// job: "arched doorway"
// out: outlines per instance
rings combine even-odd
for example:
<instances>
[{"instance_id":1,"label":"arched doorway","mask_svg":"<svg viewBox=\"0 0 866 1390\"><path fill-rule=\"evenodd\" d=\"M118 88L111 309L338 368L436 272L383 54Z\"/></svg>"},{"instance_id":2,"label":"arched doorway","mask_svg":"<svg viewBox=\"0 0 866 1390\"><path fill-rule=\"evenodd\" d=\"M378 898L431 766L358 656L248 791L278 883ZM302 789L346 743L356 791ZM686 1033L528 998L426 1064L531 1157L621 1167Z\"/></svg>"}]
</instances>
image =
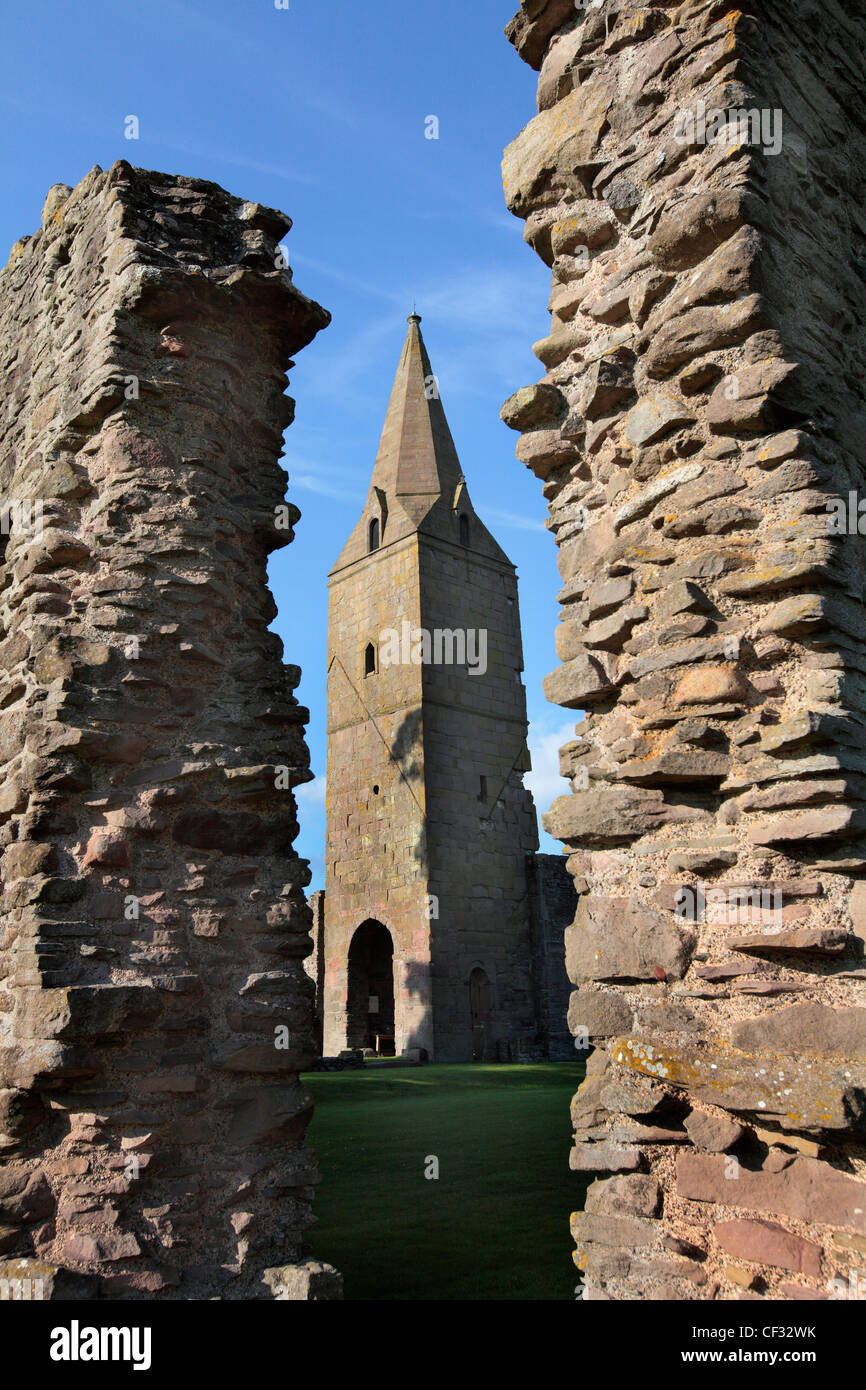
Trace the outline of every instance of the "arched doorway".
<instances>
[{"instance_id":1,"label":"arched doorway","mask_svg":"<svg viewBox=\"0 0 866 1390\"><path fill-rule=\"evenodd\" d=\"M348 1047L371 1049L380 1055L393 1056L395 1052L395 1020L393 966L393 943L389 930L381 923L370 918L357 928L350 943L348 957L347 1041Z\"/></svg>"},{"instance_id":2,"label":"arched doorway","mask_svg":"<svg viewBox=\"0 0 866 1390\"><path fill-rule=\"evenodd\" d=\"M472 1060L477 1061L488 1060L491 1047L490 1037L493 1011L493 988L485 970L479 965L470 970L469 985L472 1049Z\"/></svg>"}]
</instances>

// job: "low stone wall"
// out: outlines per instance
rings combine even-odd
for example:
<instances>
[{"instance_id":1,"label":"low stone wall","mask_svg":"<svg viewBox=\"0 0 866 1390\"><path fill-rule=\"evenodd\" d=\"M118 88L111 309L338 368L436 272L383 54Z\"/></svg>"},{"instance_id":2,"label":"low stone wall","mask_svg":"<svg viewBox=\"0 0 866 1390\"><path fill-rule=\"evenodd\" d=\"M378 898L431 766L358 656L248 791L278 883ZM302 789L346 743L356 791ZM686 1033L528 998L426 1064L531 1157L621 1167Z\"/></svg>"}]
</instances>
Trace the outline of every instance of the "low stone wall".
<instances>
[{"instance_id":1,"label":"low stone wall","mask_svg":"<svg viewBox=\"0 0 866 1390\"><path fill-rule=\"evenodd\" d=\"M547 813L546 828L567 845L580 903L567 937L571 1031L595 1048L574 1104L574 1168L600 1175L573 1225L587 1298L811 1299L855 1297L866 1255L864 932L866 920L863 545L857 524L862 467L866 286L862 6L769 0L739 9L709 0L641 5L614 0L525 0L508 36L539 74L538 115L504 153L505 198L552 273L551 333L534 347L546 374L506 402L502 418L521 433L517 456L542 480L563 581L557 669L544 684L550 701L588 714L561 755L571 790Z\"/></svg>"},{"instance_id":2,"label":"low stone wall","mask_svg":"<svg viewBox=\"0 0 866 1390\"><path fill-rule=\"evenodd\" d=\"M561 855L537 853L526 857L529 901L532 931L533 975L536 997L536 1015L545 1055L549 1060L575 1060L574 1040L568 1031L567 1014L570 991L569 979L566 971L563 938L564 930L573 918L577 903L573 880Z\"/></svg>"}]
</instances>

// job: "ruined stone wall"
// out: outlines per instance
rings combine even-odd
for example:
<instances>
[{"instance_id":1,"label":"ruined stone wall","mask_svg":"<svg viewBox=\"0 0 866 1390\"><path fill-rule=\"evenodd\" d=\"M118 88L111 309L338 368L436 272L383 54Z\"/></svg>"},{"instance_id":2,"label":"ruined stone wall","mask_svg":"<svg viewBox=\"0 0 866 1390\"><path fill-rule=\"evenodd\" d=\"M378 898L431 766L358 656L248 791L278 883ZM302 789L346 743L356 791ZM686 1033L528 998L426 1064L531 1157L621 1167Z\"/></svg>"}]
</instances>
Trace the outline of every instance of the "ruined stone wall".
<instances>
[{"instance_id":1,"label":"ruined stone wall","mask_svg":"<svg viewBox=\"0 0 866 1390\"><path fill-rule=\"evenodd\" d=\"M318 890L307 898L312 917L311 934L313 950L304 963L305 969L313 984L314 989L313 1002L314 1025L313 1029L317 1053L321 1054L323 1050L323 1012L325 961L325 890Z\"/></svg>"},{"instance_id":2,"label":"ruined stone wall","mask_svg":"<svg viewBox=\"0 0 866 1390\"><path fill-rule=\"evenodd\" d=\"M575 1045L567 1024L570 985L565 965L564 932L573 919L577 902L573 881L568 872L566 862L560 855L538 853L526 855L526 866L531 922L532 948L532 973L535 991L535 1010L545 1056L551 1060L575 1060Z\"/></svg>"},{"instance_id":3,"label":"ruined stone wall","mask_svg":"<svg viewBox=\"0 0 866 1390\"><path fill-rule=\"evenodd\" d=\"M866 26L860 0L765 0L739 9L713 0L637 5L620 1L525 0L508 36L539 73L538 114L504 154L508 207L526 222L525 238L553 270L550 335L534 346L546 376L505 403L503 419L522 433L517 455L544 483L563 576L557 669L544 683L549 700L589 714L561 755L572 793L557 800L544 823L568 848L580 905L567 937L572 1032L595 1048L574 1104L574 1168L599 1175L573 1228L590 1299L809 1299L852 1296L866 1257L864 877L866 672L862 654L866 561L855 510L863 492L866 118L863 103Z\"/></svg>"},{"instance_id":4,"label":"ruined stone wall","mask_svg":"<svg viewBox=\"0 0 866 1390\"><path fill-rule=\"evenodd\" d=\"M298 826L291 786L310 778L295 668L282 666L280 640L266 630L276 611L266 580L267 553L289 540L296 509L279 513L287 477L277 462L293 403L283 395L289 354L307 344L329 316L295 290L275 251L290 222L283 214L231 197L215 184L142 171L121 162L48 194L41 231L17 244L0 279L3 442L0 491L13 508L0 575L2 926L0 950L0 1275L42 1277L44 1296L211 1298L304 1297L316 1272L302 1263L316 1168L302 1146L311 1100L297 1073L312 1056L306 865L291 850Z\"/></svg>"}]
</instances>

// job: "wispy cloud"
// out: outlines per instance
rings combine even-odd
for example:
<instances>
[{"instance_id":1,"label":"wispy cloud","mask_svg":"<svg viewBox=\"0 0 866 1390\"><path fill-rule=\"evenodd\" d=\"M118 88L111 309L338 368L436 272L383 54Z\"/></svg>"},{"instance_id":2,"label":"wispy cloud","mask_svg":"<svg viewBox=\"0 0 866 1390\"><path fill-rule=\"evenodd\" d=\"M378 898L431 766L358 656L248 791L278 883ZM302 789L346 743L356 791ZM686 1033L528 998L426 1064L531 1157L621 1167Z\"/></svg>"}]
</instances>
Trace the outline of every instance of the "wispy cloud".
<instances>
[{"instance_id":1,"label":"wispy cloud","mask_svg":"<svg viewBox=\"0 0 866 1390\"><path fill-rule=\"evenodd\" d=\"M297 787L295 792L298 802L309 807L324 807L326 798L326 779L318 776L315 780Z\"/></svg>"},{"instance_id":2,"label":"wispy cloud","mask_svg":"<svg viewBox=\"0 0 866 1390\"><path fill-rule=\"evenodd\" d=\"M362 330L346 341L339 350L332 346L329 354L304 363L304 397L308 400L312 397L326 397L331 407L338 396L341 412L352 406L362 405L365 409L369 404L369 392L361 383L371 381L371 364L373 369L387 348L392 351L395 340L399 341L400 326L406 315L394 312L385 316L368 321Z\"/></svg>"},{"instance_id":3,"label":"wispy cloud","mask_svg":"<svg viewBox=\"0 0 866 1390\"><path fill-rule=\"evenodd\" d=\"M273 61L274 45L283 42L291 23L291 11L277 11L269 4L253 17L246 6L239 7L240 23L228 25L206 11L200 0L196 7L181 0L159 0L160 7L174 18L175 22L185 24L199 36L205 34L222 42L225 55L234 65L238 49L242 48L259 56L263 64ZM305 79L304 73L309 71L302 52L287 46L285 59L291 70L291 101L294 106L302 105L322 119L356 134L393 143L393 125L386 118L375 116L368 106L362 107L355 92L351 105L342 102L333 82L323 88L321 83Z\"/></svg>"},{"instance_id":4,"label":"wispy cloud","mask_svg":"<svg viewBox=\"0 0 866 1390\"><path fill-rule=\"evenodd\" d=\"M320 855L311 855L308 860L312 876L310 885L308 890L308 894L312 894L325 886L326 868L324 856Z\"/></svg>"},{"instance_id":5,"label":"wispy cloud","mask_svg":"<svg viewBox=\"0 0 866 1390\"><path fill-rule=\"evenodd\" d=\"M357 486L352 487L346 486L341 487L334 483L329 481L314 473L302 473L292 472L290 476L289 495L293 488L316 494L357 506L358 498Z\"/></svg>"},{"instance_id":6,"label":"wispy cloud","mask_svg":"<svg viewBox=\"0 0 866 1390\"><path fill-rule=\"evenodd\" d=\"M263 45L250 36L248 28L245 32L242 26L236 25L229 26L224 24L200 4L196 8L183 2L183 0L158 0L158 8L171 15L175 23L184 23L195 30L199 36L206 33L223 41L234 49L245 48L265 55L266 51Z\"/></svg>"},{"instance_id":7,"label":"wispy cloud","mask_svg":"<svg viewBox=\"0 0 866 1390\"><path fill-rule=\"evenodd\" d=\"M293 436L290 428L287 439L286 450L283 462L289 474L288 493L290 497L294 488L357 505L359 498L358 476L351 470L307 454L295 455L292 450ZM327 439L323 447L327 448Z\"/></svg>"},{"instance_id":8,"label":"wispy cloud","mask_svg":"<svg viewBox=\"0 0 866 1390\"><path fill-rule=\"evenodd\" d=\"M424 321L429 347L431 336L447 335L445 351L434 345L431 349L440 386L446 401L461 396L495 399L499 390L503 399L512 386L515 345L526 351L525 279L511 268L469 267L452 277L395 288L392 280L379 285L339 272L299 255L293 258L294 265L311 267L361 293L393 307L391 311L366 322L362 329L324 359L304 363L304 397L339 395L341 408L368 406L371 375L387 359L393 372L407 314L414 301ZM539 315L539 337L545 330L543 315Z\"/></svg>"},{"instance_id":9,"label":"wispy cloud","mask_svg":"<svg viewBox=\"0 0 866 1390\"><path fill-rule=\"evenodd\" d=\"M555 798L569 793L569 784L559 773L559 748L574 738L574 720L551 728L547 720L529 724L529 742L533 770L525 777L525 783L531 791L540 814L546 812Z\"/></svg>"},{"instance_id":10,"label":"wispy cloud","mask_svg":"<svg viewBox=\"0 0 866 1390\"><path fill-rule=\"evenodd\" d=\"M148 144L192 157L200 160L207 159L289 182L316 187L322 187L322 180L313 176L300 173L298 171L230 152L224 149L188 144L148 131Z\"/></svg>"},{"instance_id":11,"label":"wispy cloud","mask_svg":"<svg viewBox=\"0 0 866 1390\"><path fill-rule=\"evenodd\" d=\"M419 295L419 309L457 324L464 324L473 328L475 332L490 336L503 327L520 327L525 335L526 313L524 299L526 288L525 275L507 267L469 267L448 280L436 282L423 289L423 301Z\"/></svg>"},{"instance_id":12,"label":"wispy cloud","mask_svg":"<svg viewBox=\"0 0 866 1390\"><path fill-rule=\"evenodd\" d=\"M0 103L31 118L37 117L48 123L61 122L65 130L71 129L92 140L116 139L118 155L137 163L146 152L152 149L168 150L198 160L209 160L301 185L323 187L323 181L317 177L219 147L179 141L155 128L147 117L142 120L141 140L125 142L123 138L123 115L116 116L113 127L89 119L83 120L65 107L23 100L8 91L0 94ZM198 170L195 176L202 176Z\"/></svg>"},{"instance_id":13,"label":"wispy cloud","mask_svg":"<svg viewBox=\"0 0 866 1390\"><path fill-rule=\"evenodd\" d=\"M542 522L527 516L523 516L493 508L485 507L485 516L489 519L497 522L503 527L513 529L545 532L545 528Z\"/></svg>"},{"instance_id":14,"label":"wispy cloud","mask_svg":"<svg viewBox=\"0 0 866 1390\"><path fill-rule=\"evenodd\" d=\"M363 293L399 308L405 302L403 297L392 289L382 284L371 284L352 274L341 271L334 265L324 263L300 253L294 253L289 247L289 257L292 267L299 266L311 269L333 281L347 286L355 291Z\"/></svg>"}]
</instances>

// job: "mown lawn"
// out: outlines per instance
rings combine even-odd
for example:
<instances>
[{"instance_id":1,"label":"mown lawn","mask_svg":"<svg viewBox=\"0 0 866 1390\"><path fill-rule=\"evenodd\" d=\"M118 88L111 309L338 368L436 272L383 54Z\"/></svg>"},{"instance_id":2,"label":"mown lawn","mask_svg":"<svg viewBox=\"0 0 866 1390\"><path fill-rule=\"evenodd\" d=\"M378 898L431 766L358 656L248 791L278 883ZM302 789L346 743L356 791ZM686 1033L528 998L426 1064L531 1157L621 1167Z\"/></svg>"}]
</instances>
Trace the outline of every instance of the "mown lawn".
<instances>
[{"instance_id":1,"label":"mown lawn","mask_svg":"<svg viewBox=\"0 0 866 1390\"><path fill-rule=\"evenodd\" d=\"M429 1300L573 1299L578 1276L572 1261L568 1213L582 1207L586 1180L569 1171L569 1099L584 1076L581 1062L526 1065L436 1065L307 1075L317 1105L307 1140L318 1157L323 1176L314 1207L318 1222L309 1233L315 1256L337 1266L344 1275L346 1299ZM439 1158L439 1179L424 1178L429 1157Z\"/></svg>"}]
</instances>

